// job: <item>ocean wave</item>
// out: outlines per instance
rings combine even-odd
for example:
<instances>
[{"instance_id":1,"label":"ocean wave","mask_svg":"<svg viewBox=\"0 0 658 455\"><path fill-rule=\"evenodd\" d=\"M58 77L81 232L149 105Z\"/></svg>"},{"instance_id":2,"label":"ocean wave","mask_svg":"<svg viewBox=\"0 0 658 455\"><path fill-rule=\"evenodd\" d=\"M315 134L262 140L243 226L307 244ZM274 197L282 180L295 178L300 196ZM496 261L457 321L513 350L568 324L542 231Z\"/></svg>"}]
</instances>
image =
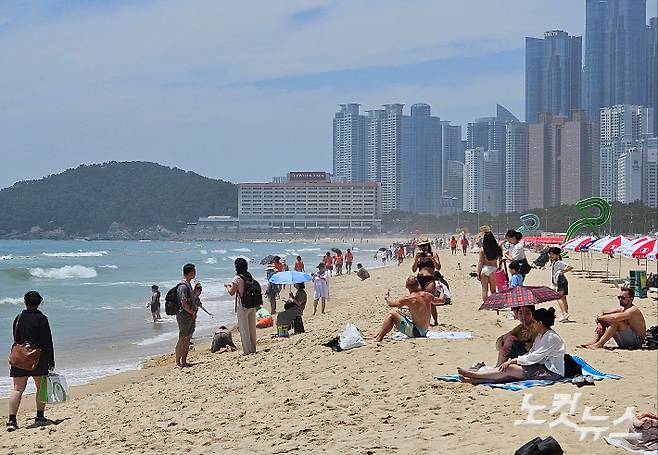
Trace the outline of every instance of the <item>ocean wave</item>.
<instances>
[{"instance_id":1,"label":"ocean wave","mask_svg":"<svg viewBox=\"0 0 658 455\"><path fill-rule=\"evenodd\" d=\"M200 253L203 255L208 255L208 251L204 249L203 249L199 251L201 252Z\"/></svg>"},{"instance_id":2,"label":"ocean wave","mask_svg":"<svg viewBox=\"0 0 658 455\"><path fill-rule=\"evenodd\" d=\"M72 266L64 266L60 268L33 268L27 269L32 277L44 279L65 279L88 278L94 278L98 275L94 267L87 267L80 265L76 265Z\"/></svg>"},{"instance_id":3,"label":"ocean wave","mask_svg":"<svg viewBox=\"0 0 658 455\"><path fill-rule=\"evenodd\" d=\"M212 253L221 254L225 254L227 251L224 249L217 249L215 250L211 250Z\"/></svg>"},{"instance_id":4,"label":"ocean wave","mask_svg":"<svg viewBox=\"0 0 658 455\"><path fill-rule=\"evenodd\" d=\"M6 298L0 298L0 305L19 305L24 303L23 298L12 298L8 297Z\"/></svg>"},{"instance_id":5,"label":"ocean wave","mask_svg":"<svg viewBox=\"0 0 658 455\"><path fill-rule=\"evenodd\" d=\"M217 259L211 257L204 260L204 263L209 264L217 264Z\"/></svg>"},{"instance_id":6,"label":"ocean wave","mask_svg":"<svg viewBox=\"0 0 658 455\"><path fill-rule=\"evenodd\" d=\"M114 265L100 265L102 266L98 266L98 268L113 269L118 269L118 266Z\"/></svg>"},{"instance_id":7,"label":"ocean wave","mask_svg":"<svg viewBox=\"0 0 658 455\"><path fill-rule=\"evenodd\" d=\"M237 252L251 252L252 250L248 248L235 248L237 249L233 249L230 251Z\"/></svg>"},{"instance_id":8,"label":"ocean wave","mask_svg":"<svg viewBox=\"0 0 658 455\"><path fill-rule=\"evenodd\" d=\"M48 257L100 257L104 256L109 255L109 251L79 251L75 252L61 252L49 253L43 252L42 255Z\"/></svg>"},{"instance_id":9,"label":"ocean wave","mask_svg":"<svg viewBox=\"0 0 658 455\"><path fill-rule=\"evenodd\" d=\"M321 251L321 248L301 248L296 251L300 252L314 252Z\"/></svg>"},{"instance_id":10,"label":"ocean wave","mask_svg":"<svg viewBox=\"0 0 658 455\"><path fill-rule=\"evenodd\" d=\"M0 256L0 260L10 260L14 258L12 255L2 255L4 256Z\"/></svg>"}]
</instances>

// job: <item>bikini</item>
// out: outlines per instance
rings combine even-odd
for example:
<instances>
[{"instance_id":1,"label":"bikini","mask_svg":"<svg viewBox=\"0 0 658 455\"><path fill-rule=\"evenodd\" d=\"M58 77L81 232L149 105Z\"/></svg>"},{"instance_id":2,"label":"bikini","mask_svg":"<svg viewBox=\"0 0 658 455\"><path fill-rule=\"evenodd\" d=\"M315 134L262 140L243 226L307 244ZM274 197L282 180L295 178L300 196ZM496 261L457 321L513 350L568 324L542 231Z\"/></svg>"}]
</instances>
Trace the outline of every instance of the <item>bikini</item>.
<instances>
[{"instance_id":1,"label":"bikini","mask_svg":"<svg viewBox=\"0 0 658 455\"><path fill-rule=\"evenodd\" d=\"M419 258L418 263L418 269L420 270L425 269L429 269L433 272L435 268L432 258L428 256L429 257L423 257ZM432 272L432 275L422 275L418 274L417 277L419 284L423 290L431 283L434 281L434 276Z\"/></svg>"}]
</instances>

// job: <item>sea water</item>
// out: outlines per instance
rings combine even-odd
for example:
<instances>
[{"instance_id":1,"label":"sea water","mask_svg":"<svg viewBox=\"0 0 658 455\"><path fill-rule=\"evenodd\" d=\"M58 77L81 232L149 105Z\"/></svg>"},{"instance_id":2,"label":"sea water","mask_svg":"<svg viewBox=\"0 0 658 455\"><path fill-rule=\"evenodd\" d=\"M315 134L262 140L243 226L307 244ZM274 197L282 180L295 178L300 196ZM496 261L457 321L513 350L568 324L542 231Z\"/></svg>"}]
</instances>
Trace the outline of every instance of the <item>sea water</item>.
<instances>
[{"instance_id":1,"label":"sea water","mask_svg":"<svg viewBox=\"0 0 658 455\"><path fill-rule=\"evenodd\" d=\"M355 265L359 261L368 268L382 264L373 257L381 245L370 243L343 244L327 243L219 242L108 241L0 241L0 345L8 355L12 342L12 321L24 308L22 297L29 290L37 290L44 299L40 309L49 319L53 336L57 371L66 375L70 384L81 384L100 377L139 367L146 358L167 352L172 352L177 338L176 317L165 316L164 295L182 279L182 265L193 262L197 268L197 278L203 285L202 303L214 318L199 311L195 340L210 337L217 326L235 324L234 299L229 296L223 285L234 277L234 259L241 256L249 261L251 273L264 284L265 267L258 263L267 255L280 255L292 268L296 255L301 255L309 272L320 262L321 256L332 248L353 248ZM148 304L153 283L160 287L163 321L153 324ZM10 389L9 368L6 363L5 372L0 379L0 397L6 397Z\"/></svg>"}]
</instances>

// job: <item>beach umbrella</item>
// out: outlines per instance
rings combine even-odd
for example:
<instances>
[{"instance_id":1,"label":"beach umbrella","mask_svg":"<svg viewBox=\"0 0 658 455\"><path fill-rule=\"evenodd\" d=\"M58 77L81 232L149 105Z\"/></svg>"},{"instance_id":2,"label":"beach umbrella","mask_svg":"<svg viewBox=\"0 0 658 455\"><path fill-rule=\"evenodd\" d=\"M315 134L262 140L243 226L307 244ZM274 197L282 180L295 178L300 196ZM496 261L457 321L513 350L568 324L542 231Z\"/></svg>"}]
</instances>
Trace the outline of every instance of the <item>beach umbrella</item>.
<instances>
[{"instance_id":1,"label":"beach umbrella","mask_svg":"<svg viewBox=\"0 0 658 455\"><path fill-rule=\"evenodd\" d=\"M567 242L563 247L564 250L579 251L580 251L578 248L583 245L585 245L591 242L591 241L595 238L590 236L586 236L584 237L579 237L577 240L579 241L571 242Z\"/></svg>"},{"instance_id":2,"label":"beach umbrella","mask_svg":"<svg viewBox=\"0 0 658 455\"><path fill-rule=\"evenodd\" d=\"M648 236L644 236L637 239L631 241L622 249L618 252L625 257L629 258L632 257L632 253L642 244L650 240L651 240Z\"/></svg>"},{"instance_id":3,"label":"beach umbrella","mask_svg":"<svg viewBox=\"0 0 658 455\"><path fill-rule=\"evenodd\" d=\"M657 239L651 239L642 243L631 253L631 257L638 259L647 259L651 254L655 258L658 248Z\"/></svg>"},{"instance_id":4,"label":"beach umbrella","mask_svg":"<svg viewBox=\"0 0 658 455\"><path fill-rule=\"evenodd\" d=\"M383 247L382 247L378 249L378 251L383 252L387 251L387 248Z\"/></svg>"},{"instance_id":5,"label":"beach umbrella","mask_svg":"<svg viewBox=\"0 0 658 455\"><path fill-rule=\"evenodd\" d=\"M564 251L571 248L572 245L576 245L580 243L585 237L584 236L580 236L569 240L561 245L560 248Z\"/></svg>"},{"instance_id":6,"label":"beach umbrella","mask_svg":"<svg viewBox=\"0 0 658 455\"><path fill-rule=\"evenodd\" d=\"M596 252L601 252L604 246L608 244L609 242L613 240L613 237L612 237L608 235L603 238L597 239L593 244L589 246L589 251Z\"/></svg>"},{"instance_id":7,"label":"beach umbrella","mask_svg":"<svg viewBox=\"0 0 658 455\"><path fill-rule=\"evenodd\" d=\"M490 295L483 303L479 309L497 310L504 309L509 309L523 306L534 305L545 302L557 300L561 299L562 295L547 286L517 286Z\"/></svg>"},{"instance_id":8,"label":"beach umbrella","mask_svg":"<svg viewBox=\"0 0 658 455\"><path fill-rule=\"evenodd\" d=\"M294 284L307 282L312 280L311 275L307 273L294 271L286 271L280 272L274 274L270 277L269 281L274 284Z\"/></svg>"},{"instance_id":9,"label":"beach umbrella","mask_svg":"<svg viewBox=\"0 0 658 455\"><path fill-rule=\"evenodd\" d=\"M342 254L342 251L338 248L331 248L331 251L337 254Z\"/></svg>"},{"instance_id":10,"label":"beach umbrella","mask_svg":"<svg viewBox=\"0 0 658 455\"><path fill-rule=\"evenodd\" d=\"M260 261L260 265L265 265L274 262L275 256L271 255L268 255Z\"/></svg>"}]
</instances>

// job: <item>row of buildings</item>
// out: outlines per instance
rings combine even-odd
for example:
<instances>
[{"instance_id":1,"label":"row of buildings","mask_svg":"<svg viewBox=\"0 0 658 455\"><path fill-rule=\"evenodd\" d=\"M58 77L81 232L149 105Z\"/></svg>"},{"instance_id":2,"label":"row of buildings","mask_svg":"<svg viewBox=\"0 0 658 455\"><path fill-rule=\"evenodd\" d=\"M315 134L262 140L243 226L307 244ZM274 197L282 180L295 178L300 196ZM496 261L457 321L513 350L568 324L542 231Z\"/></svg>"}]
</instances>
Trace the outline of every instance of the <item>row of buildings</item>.
<instances>
[{"instance_id":1,"label":"row of buildings","mask_svg":"<svg viewBox=\"0 0 658 455\"><path fill-rule=\"evenodd\" d=\"M383 213L400 210L439 215L460 211L500 213L571 204L585 197L600 195L610 201L630 202L641 201L655 208L656 140L658 116L654 115L658 94L658 19L654 18L646 25L646 0L586 0L586 56L582 58L582 38L560 30L547 31L542 38L526 38L526 97L525 122L521 122L508 110L498 104L495 117L479 118L467 124L464 141L461 127L431 115L430 106L422 103L412 105L408 115L403 112L404 104L385 104L382 109L360 111L360 104L342 104L333 121L333 170L336 177L354 182L377 182L381 184Z\"/></svg>"}]
</instances>

